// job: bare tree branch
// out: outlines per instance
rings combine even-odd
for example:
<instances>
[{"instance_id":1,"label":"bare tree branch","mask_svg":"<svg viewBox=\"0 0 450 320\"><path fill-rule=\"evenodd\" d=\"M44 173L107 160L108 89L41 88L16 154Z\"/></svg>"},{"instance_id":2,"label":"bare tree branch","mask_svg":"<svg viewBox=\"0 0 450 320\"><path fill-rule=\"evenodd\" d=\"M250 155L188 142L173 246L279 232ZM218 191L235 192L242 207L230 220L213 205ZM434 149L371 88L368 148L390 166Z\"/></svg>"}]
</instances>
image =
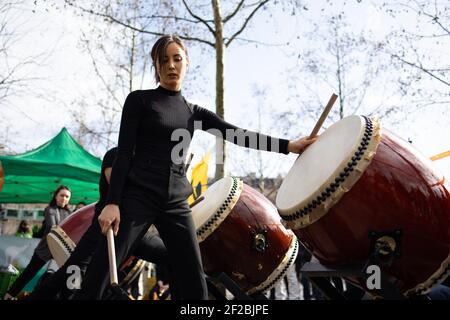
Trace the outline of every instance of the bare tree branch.
<instances>
[{"instance_id":1,"label":"bare tree branch","mask_svg":"<svg viewBox=\"0 0 450 320\"><path fill-rule=\"evenodd\" d=\"M422 9L421 13L427 16L443 30L449 35L450 35L450 29L449 29L443 25L440 21L438 16L435 14L434 15L426 12L426 11ZM435 6L436 13L438 12L437 8ZM416 3L420 8L420 3L419 5L416 1ZM435 4L436 6L436 1ZM418 10L417 12L419 12Z\"/></svg>"},{"instance_id":2,"label":"bare tree branch","mask_svg":"<svg viewBox=\"0 0 450 320\"><path fill-rule=\"evenodd\" d=\"M433 78L443 83L448 86L450 86L450 82L447 81L437 76L421 65L418 65L414 63L407 61L396 54L392 54L391 56L396 59L407 65L412 66L410 67L416 68L424 72L429 75Z\"/></svg>"},{"instance_id":3,"label":"bare tree branch","mask_svg":"<svg viewBox=\"0 0 450 320\"><path fill-rule=\"evenodd\" d=\"M101 73L97 65L97 63L90 46L87 42L85 33L83 31L81 36L85 37L86 47L91 58L91 61L93 65L95 73L101 81L112 98L120 105L123 103L116 97L114 90L111 87L107 82Z\"/></svg>"},{"instance_id":4,"label":"bare tree branch","mask_svg":"<svg viewBox=\"0 0 450 320\"><path fill-rule=\"evenodd\" d=\"M398 6L404 8L406 8L406 10L410 10L416 13L418 16L423 15L430 18L435 23L445 32L446 32L446 36L450 35L450 29L442 24L438 16L439 10L438 10L436 1L434 2L435 8L435 14L432 14L425 11L424 5L420 3L417 1L413 1L417 7L414 7L408 3L401 3L395 4ZM437 35L435 36L422 36L425 37L439 37L444 35ZM424 3L428 4L427 2Z\"/></svg>"},{"instance_id":5,"label":"bare tree branch","mask_svg":"<svg viewBox=\"0 0 450 320\"><path fill-rule=\"evenodd\" d=\"M203 19L199 20L194 20L183 17L176 16L172 15L150 15L152 16L144 15L139 15L141 16L136 16L132 18L140 18L155 19L159 19L168 20L172 19L176 21L183 21L196 24L202 23L207 22L205 23L212 22L214 21L212 20Z\"/></svg>"},{"instance_id":6,"label":"bare tree branch","mask_svg":"<svg viewBox=\"0 0 450 320\"><path fill-rule=\"evenodd\" d=\"M119 20L112 16L108 14L96 12L94 10L85 8L77 5L67 0L64 0L67 4L80 10L83 12L87 13L104 18L108 19L110 22L114 22L118 24L128 28L132 30L147 34L159 36L164 36L165 34L161 32L151 31L146 30L141 28L138 28L129 24ZM195 41L203 43L208 45L212 47L215 47L214 43L200 38L189 36L185 34L184 35L180 34L179 37L184 40L191 41Z\"/></svg>"},{"instance_id":7,"label":"bare tree branch","mask_svg":"<svg viewBox=\"0 0 450 320\"><path fill-rule=\"evenodd\" d=\"M233 12L224 18L223 19L222 21L224 25L226 23L231 19L238 13L245 1L246 0L241 0L241 1L237 6Z\"/></svg>"},{"instance_id":8,"label":"bare tree branch","mask_svg":"<svg viewBox=\"0 0 450 320\"><path fill-rule=\"evenodd\" d=\"M239 39L240 34L248 27L250 21L260 9L265 7L269 0L253 0L248 6L244 0L235 1L229 7L231 12L223 19L219 0L212 0L214 15L214 20L208 20L202 17L210 17L206 2L191 2L184 0L173 2L156 0L145 2L155 4L150 15L145 15L143 10L147 10L137 1L133 2L137 11L142 10L142 12L136 12L129 14L129 5L120 0L102 0L99 5L75 2L74 0L65 0L66 4L78 11L81 15L85 13L100 18L107 24L115 24L133 31L156 36L166 35L166 27L181 22L175 26L181 39L201 44L200 48L205 52L204 44L214 48L216 61L216 113L223 118L224 113L223 102L224 91L223 82L224 75L223 68L223 53L225 48L237 39L248 42L252 40ZM239 20L237 31L231 32L232 36L228 40L226 44L222 28L224 23L233 20ZM216 160L216 173L219 172L219 177L223 171L218 169ZM121 76L117 75L118 81L125 82ZM203 24L206 28L198 28L199 24ZM124 68L128 66L116 66L116 68ZM214 40L210 38L210 33L214 36ZM179 13L179 6L183 12Z\"/></svg>"},{"instance_id":9,"label":"bare tree branch","mask_svg":"<svg viewBox=\"0 0 450 320\"><path fill-rule=\"evenodd\" d=\"M45 80L45 77L38 76L37 69L41 68L54 51L49 50L38 53L30 54L21 52L18 54L16 47L18 48L27 41L26 37L27 33L23 32L19 33L18 30L30 28L26 20L17 19L18 13L22 11L23 0L9 1L0 5L0 105L6 104L11 97L25 95L39 97L39 93L34 90L36 88L30 88L30 84ZM10 109L16 109L16 111L22 114L24 113L16 104Z\"/></svg>"},{"instance_id":10,"label":"bare tree branch","mask_svg":"<svg viewBox=\"0 0 450 320\"><path fill-rule=\"evenodd\" d=\"M244 31L247 25L255 13L266 4L269 0L264 0L259 3L244 21L244 22L239 30L229 38L229 40L225 42L225 46L228 47L235 38Z\"/></svg>"},{"instance_id":11,"label":"bare tree branch","mask_svg":"<svg viewBox=\"0 0 450 320\"><path fill-rule=\"evenodd\" d=\"M205 25L215 38L216 35L216 33L215 31L206 21L206 20L193 13L192 11L187 4L185 0L182 0L183 3L185 7L189 14L200 22Z\"/></svg>"},{"instance_id":12,"label":"bare tree branch","mask_svg":"<svg viewBox=\"0 0 450 320\"><path fill-rule=\"evenodd\" d=\"M248 43L252 43L269 47L282 47L288 45L288 43L268 43L256 40L249 39L237 37L236 36L235 40L240 41L246 42Z\"/></svg>"}]
</instances>

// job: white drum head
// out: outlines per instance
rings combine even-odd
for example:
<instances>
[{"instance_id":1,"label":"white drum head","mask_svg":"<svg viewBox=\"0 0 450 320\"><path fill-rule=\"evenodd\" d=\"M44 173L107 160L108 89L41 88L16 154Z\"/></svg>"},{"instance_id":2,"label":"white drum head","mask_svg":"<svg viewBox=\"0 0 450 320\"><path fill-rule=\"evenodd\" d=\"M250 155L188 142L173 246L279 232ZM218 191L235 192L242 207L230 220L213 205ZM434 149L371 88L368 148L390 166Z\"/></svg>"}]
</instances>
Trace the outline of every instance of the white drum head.
<instances>
[{"instance_id":1,"label":"white drum head","mask_svg":"<svg viewBox=\"0 0 450 320\"><path fill-rule=\"evenodd\" d=\"M378 123L369 119L359 116L349 116L334 124L329 128L297 159L284 180L277 194L276 205L282 217L304 210L309 205L308 213L314 211L316 207L322 205L325 213L328 209L329 201L342 196L355 181L346 178L360 169L361 164L366 167L372 156L371 152L375 150L378 144L371 145L374 137L379 138L379 130ZM354 181L350 186L343 183L345 179ZM312 221L310 214L301 226Z\"/></svg>"},{"instance_id":2,"label":"white drum head","mask_svg":"<svg viewBox=\"0 0 450 320\"><path fill-rule=\"evenodd\" d=\"M54 226L50 231L47 236L47 243L50 251L54 259L60 268L64 264L71 254L74 250L76 246L74 242L70 238L64 231L63 229L58 226Z\"/></svg>"},{"instance_id":3,"label":"white drum head","mask_svg":"<svg viewBox=\"0 0 450 320\"><path fill-rule=\"evenodd\" d=\"M231 211L238 200L243 188L243 183L237 177L226 177L219 180L209 187L202 195L205 198L192 208L192 214L197 232L197 237L199 241L202 241L215 230Z\"/></svg>"}]
</instances>

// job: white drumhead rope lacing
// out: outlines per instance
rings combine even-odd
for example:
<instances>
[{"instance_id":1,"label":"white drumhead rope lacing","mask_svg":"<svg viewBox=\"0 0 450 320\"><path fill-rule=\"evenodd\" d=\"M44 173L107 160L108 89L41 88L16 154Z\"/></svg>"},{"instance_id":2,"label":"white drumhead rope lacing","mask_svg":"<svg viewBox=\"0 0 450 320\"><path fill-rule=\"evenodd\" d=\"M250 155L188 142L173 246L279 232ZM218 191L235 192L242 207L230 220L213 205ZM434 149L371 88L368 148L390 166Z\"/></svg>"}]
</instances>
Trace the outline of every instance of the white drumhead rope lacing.
<instances>
[{"instance_id":1,"label":"white drumhead rope lacing","mask_svg":"<svg viewBox=\"0 0 450 320\"><path fill-rule=\"evenodd\" d=\"M376 153L377 148L381 140L381 131L379 122L375 119L364 117L365 121L365 129L360 144L349 161L343 169L331 179L329 184L316 191L316 195L313 199L294 212L286 215L282 214L283 224L288 228L294 230L306 227L310 225L325 215L333 205L335 205L342 197L357 182L371 162Z\"/></svg>"},{"instance_id":2,"label":"white drumhead rope lacing","mask_svg":"<svg viewBox=\"0 0 450 320\"><path fill-rule=\"evenodd\" d=\"M239 199L243 189L243 182L239 178L235 177L231 177L232 181L232 185L228 195L219 208L202 226L198 228L196 232L198 241L201 242L205 240L209 235L213 233L216 228L221 224L232 210Z\"/></svg>"},{"instance_id":3,"label":"white drumhead rope lacing","mask_svg":"<svg viewBox=\"0 0 450 320\"><path fill-rule=\"evenodd\" d=\"M421 283L417 285L413 288L405 291L403 295L407 296L422 295L430 292L435 286L439 284L446 279L447 276L450 276L450 254L441 264L437 271L432 274L428 279Z\"/></svg>"},{"instance_id":4,"label":"white drumhead rope lacing","mask_svg":"<svg viewBox=\"0 0 450 320\"><path fill-rule=\"evenodd\" d=\"M53 226L47 236L47 241L49 240L48 238L52 236L55 237L51 240L56 244L58 245L59 249L61 249L66 256L65 259L66 260L68 259L75 249L76 245L73 241L65 232L61 227L57 226ZM62 263L60 266L63 264L60 260L60 256L56 257L54 256L54 252L52 252L51 247L53 246L49 246L50 251L54 259L58 264Z\"/></svg>"},{"instance_id":5,"label":"white drumhead rope lacing","mask_svg":"<svg viewBox=\"0 0 450 320\"><path fill-rule=\"evenodd\" d=\"M293 235L289 248L281 262L277 268L269 275L267 279L257 286L247 291L247 294L253 294L257 292L263 292L271 289L278 281L284 277L286 273L288 268L293 264L294 264L298 253L298 248L299 246L297 238L295 235Z\"/></svg>"}]
</instances>

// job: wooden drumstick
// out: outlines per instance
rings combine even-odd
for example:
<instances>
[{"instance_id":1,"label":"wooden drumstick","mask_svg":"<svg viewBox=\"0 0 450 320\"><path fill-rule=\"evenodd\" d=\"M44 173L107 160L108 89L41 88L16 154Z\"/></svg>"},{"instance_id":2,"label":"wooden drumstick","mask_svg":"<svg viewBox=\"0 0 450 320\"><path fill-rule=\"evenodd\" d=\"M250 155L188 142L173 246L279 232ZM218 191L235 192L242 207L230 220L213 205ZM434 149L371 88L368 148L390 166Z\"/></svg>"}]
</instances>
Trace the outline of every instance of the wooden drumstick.
<instances>
[{"instance_id":1,"label":"wooden drumstick","mask_svg":"<svg viewBox=\"0 0 450 320\"><path fill-rule=\"evenodd\" d=\"M337 95L333 93L330 98L318 121L317 122L308 138L312 138L316 136L323 124L328 115L336 100L338 96ZM303 152L303 151L299 153L299 157Z\"/></svg>"},{"instance_id":2,"label":"wooden drumstick","mask_svg":"<svg viewBox=\"0 0 450 320\"><path fill-rule=\"evenodd\" d=\"M443 152L434 156L430 157L431 160L434 161L450 156L450 150L449 150L445 152ZM0 187L0 192L1 190L1 185Z\"/></svg>"},{"instance_id":3,"label":"wooden drumstick","mask_svg":"<svg viewBox=\"0 0 450 320\"><path fill-rule=\"evenodd\" d=\"M185 167L185 172L187 172L192 160L194 156L193 152L192 154L191 152L188 156L187 161Z\"/></svg>"},{"instance_id":4,"label":"wooden drumstick","mask_svg":"<svg viewBox=\"0 0 450 320\"><path fill-rule=\"evenodd\" d=\"M117 267L115 250L114 237L112 226L111 225L108 229L107 234L108 252L110 271L110 281L111 285L118 285Z\"/></svg>"},{"instance_id":5,"label":"wooden drumstick","mask_svg":"<svg viewBox=\"0 0 450 320\"><path fill-rule=\"evenodd\" d=\"M190 207L191 208L198 204L199 203L204 200L204 196L201 196L198 198L189 205Z\"/></svg>"},{"instance_id":6,"label":"wooden drumstick","mask_svg":"<svg viewBox=\"0 0 450 320\"><path fill-rule=\"evenodd\" d=\"M310 135L309 134L309 138L311 138L315 137L322 126L331 109L335 102L338 96L337 95L333 93L328 102L320 117L312 131Z\"/></svg>"},{"instance_id":7,"label":"wooden drumstick","mask_svg":"<svg viewBox=\"0 0 450 320\"><path fill-rule=\"evenodd\" d=\"M118 282L117 267L115 250L114 237L112 226L109 226L107 233L107 238L108 252L110 272L110 283L112 290L120 299L125 300L136 300L127 293L119 286Z\"/></svg>"}]
</instances>

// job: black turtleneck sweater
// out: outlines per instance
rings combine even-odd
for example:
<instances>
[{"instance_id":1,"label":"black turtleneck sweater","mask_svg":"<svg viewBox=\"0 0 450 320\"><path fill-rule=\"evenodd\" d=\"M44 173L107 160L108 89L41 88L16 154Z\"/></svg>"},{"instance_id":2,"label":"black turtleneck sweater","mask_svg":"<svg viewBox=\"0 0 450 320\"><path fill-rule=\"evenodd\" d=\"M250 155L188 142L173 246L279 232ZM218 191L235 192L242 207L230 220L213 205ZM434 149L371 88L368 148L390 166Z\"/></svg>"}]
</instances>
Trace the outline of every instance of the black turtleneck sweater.
<instances>
[{"instance_id":1,"label":"black turtleneck sweater","mask_svg":"<svg viewBox=\"0 0 450 320\"><path fill-rule=\"evenodd\" d=\"M124 185L132 165L132 157L144 159L153 158L170 161L173 148L182 142L186 152L195 129L207 130L216 129L208 131L215 135L221 134L224 139L238 145L251 148L288 154L287 147L289 140L274 138L257 133L241 129L226 122L211 111L186 102L180 91L176 92L168 90L160 86L156 89L148 90L140 90L132 92L127 97L123 108L119 136L117 157L113 167L106 204L120 204ZM184 135L188 135L190 139L183 139L175 132L176 141L172 141L172 135L176 129L184 129ZM234 130L241 130L246 135L230 135L230 132L239 132ZM181 154L177 160L184 159L185 154Z\"/></svg>"}]
</instances>

